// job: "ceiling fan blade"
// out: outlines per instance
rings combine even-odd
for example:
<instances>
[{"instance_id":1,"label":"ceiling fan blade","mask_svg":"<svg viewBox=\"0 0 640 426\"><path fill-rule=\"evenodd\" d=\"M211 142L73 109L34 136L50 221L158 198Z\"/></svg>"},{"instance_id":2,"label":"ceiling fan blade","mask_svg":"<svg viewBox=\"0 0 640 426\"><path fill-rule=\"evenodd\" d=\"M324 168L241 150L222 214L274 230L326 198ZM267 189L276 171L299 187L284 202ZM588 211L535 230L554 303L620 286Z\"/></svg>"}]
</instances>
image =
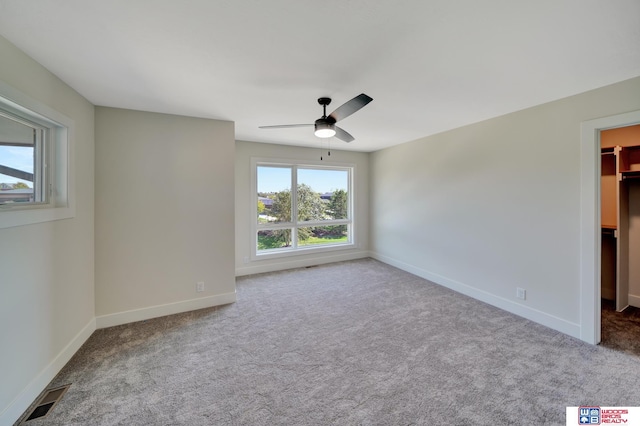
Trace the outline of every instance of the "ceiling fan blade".
<instances>
[{"instance_id":1,"label":"ceiling fan blade","mask_svg":"<svg viewBox=\"0 0 640 426\"><path fill-rule=\"evenodd\" d=\"M356 112L363 107L373 100L372 98L367 95L363 93L346 102L331 113L329 117L333 118L336 122L341 120L347 117Z\"/></svg>"},{"instance_id":2,"label":"ceiling fan blade","mask_svg":"<svg viewBox=\"0 0 640 426\"><path fill-rule=\"evenodd\" d=\"M350 142L354 140L354 137L350 134L341 128L337 126L333 126L336 132L335 137L345 142Z\"/></svg>"},{"instance_id":3,"label":"ceiling fan blade","mask_svg":"<svg viewBox=\"0 0 640 426\"><path fill-rule=\"evenodd\" d=\"M307 127L314 126L314 124L291 124L289 125L278 125L264 126L260 126L258 127L262 129L279 128L288 128Z\"/></svg>"}]
</instances>

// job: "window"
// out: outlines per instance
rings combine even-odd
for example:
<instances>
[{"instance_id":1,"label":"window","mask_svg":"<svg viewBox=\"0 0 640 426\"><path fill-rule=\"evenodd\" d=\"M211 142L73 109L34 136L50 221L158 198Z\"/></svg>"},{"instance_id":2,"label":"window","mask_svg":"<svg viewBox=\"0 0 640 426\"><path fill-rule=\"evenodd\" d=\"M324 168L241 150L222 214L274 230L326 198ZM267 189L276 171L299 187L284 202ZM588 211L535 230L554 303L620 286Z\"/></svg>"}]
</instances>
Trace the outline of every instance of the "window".
<instances>
[{"instance_id":1,"label":"window","mask_svg":"<svg viewBox=\"0 0 640 426\"><path fill-rule=\"evenodd\" d=\"M0 228L5 228L73 217L75 213L73 194L73 165L70 160L73 121L63 115L32 99L0 81Z\"/></svg>"},{"instance_id":2,"label":"window","mask_svg":"<svg viewBox=\"0 0 640 426\"><path fill-rule=\"evenodd\" d=\"M273 254L283 255L307 252L311 250L331 250L353 246L352 181L353 167L325 166L256 162L255 167L256 184L255 203L256 209L255 234L255 252L257 256Z\"/></svg>"},{"instance_id":3,"label":"window","mask_svg":"<svg viewBox=\"0 0 640 426\"><path fill-rule=\"evenodd\" d=\"M48 181L47 166L45 143L48 137L48 129L30 121L7 112L0 110L0 205L17 204L22 205L47 203L48 195L46 190Z\"/></svg>"}]
</instances>

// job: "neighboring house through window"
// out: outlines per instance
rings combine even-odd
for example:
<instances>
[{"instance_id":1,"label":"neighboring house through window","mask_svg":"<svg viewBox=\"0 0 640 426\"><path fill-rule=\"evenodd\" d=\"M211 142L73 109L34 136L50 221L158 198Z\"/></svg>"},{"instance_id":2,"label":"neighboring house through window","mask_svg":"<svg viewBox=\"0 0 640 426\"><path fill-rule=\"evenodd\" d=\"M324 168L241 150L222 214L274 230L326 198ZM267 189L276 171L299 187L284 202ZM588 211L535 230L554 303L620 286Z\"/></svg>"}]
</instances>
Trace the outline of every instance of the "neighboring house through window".
<instances>
[{"instance_id":1,"label":"neighboring house through window","mask_svg":"<svg viewBox=\"0 0 640 426\"><path fill-rule=\"evenodd\" d=\"M0 110L0 205L22 205L42 203L46 203L48 199L47 184L49 180L47 174L47 157L46 142L48 138L48 128L37 124L25 118L12 114L7 111Z\"/></svg>"}]
</instances>

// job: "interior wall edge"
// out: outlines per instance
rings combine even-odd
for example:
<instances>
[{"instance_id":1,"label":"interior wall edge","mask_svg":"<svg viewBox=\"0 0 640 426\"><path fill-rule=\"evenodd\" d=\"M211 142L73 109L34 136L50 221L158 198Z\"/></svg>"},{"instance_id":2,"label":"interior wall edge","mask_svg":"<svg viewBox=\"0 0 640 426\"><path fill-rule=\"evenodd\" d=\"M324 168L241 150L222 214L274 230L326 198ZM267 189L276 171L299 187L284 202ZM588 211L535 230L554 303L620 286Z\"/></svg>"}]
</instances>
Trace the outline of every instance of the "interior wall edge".
<instances>
[{"instance_id":1,"label":"interior wall edge","mask_svg":"<svg viewBox=\"0 0 640 426\"><path fill-rule=\"evenodd\" d=\"M446 277L376 252L371 252L371 257L386 264L390 265L462 294L483 302L498 308L560 332L579 339L581 330L580 325L529 307L522 305L488 292L479 289L469 285Z\"/></svg>"},{"instance_id":2,"label":"interior wall edge","mask_svg":"<svg viewBox=\"0 0 640 426\"><path fill-rule=\"evenodd\" d=\"M233 122L107 107L96 107L96 170L95 245L95 309L100 327L130 322L202 308L229 301L224 295L235 292L234 249L234 162L235 146ZM206 282L204 293L196 292L197 282Z\"/></svg>"},{"instance_id":3,"label":"interior wall edge","mask_svg":"<svg viewBox=\"0 0 640 426\"><path fill-rule=\"evenodd\" d=\"M90 320L48 365L38 374L33 379L23 390L0 414L0 425L10 425L20 418L23 414L73 356L88 339L96 329L96 320L95 317Z\"/></svg>"}]
</instances>

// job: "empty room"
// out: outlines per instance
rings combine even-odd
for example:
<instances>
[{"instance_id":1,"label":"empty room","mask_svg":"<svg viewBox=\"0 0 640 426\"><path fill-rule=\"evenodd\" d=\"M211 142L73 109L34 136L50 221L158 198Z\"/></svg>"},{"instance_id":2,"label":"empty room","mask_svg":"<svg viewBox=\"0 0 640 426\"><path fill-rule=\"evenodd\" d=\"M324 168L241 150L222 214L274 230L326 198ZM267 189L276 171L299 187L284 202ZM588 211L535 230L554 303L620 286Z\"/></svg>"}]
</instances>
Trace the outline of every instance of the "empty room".
<instances>
[{"instance_id":1,"label":"empty room","mask_svg":"<svg viewBox=\"0 0 640 426\"><path fill-rule=\"evenodd\" d=\"M598 424L640 421L640 187L640 6L637 0L490 1L248 1L0 0L0 425L431 425Z\"/></svg>"}]
</instances>

